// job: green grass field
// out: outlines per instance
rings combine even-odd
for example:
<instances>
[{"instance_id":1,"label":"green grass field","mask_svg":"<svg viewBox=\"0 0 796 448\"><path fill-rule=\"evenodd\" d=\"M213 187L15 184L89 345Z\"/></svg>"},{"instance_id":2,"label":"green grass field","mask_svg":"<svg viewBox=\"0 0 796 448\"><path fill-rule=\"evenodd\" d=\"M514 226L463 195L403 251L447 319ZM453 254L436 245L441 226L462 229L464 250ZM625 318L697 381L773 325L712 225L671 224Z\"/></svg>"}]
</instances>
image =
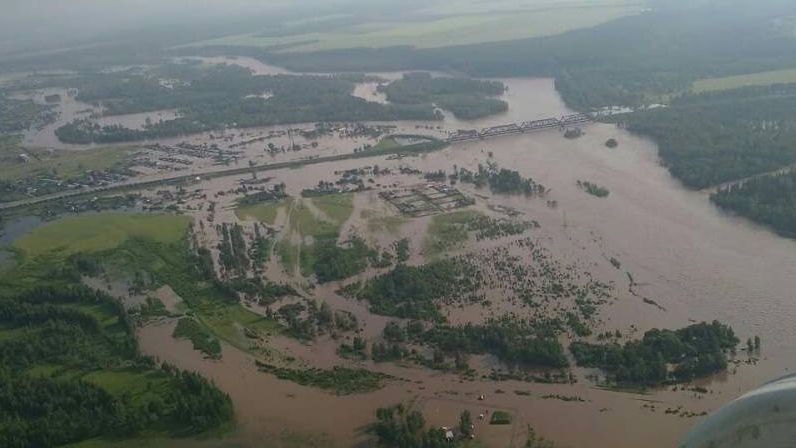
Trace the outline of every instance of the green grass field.
<instances>
[{"instance_id":1,"label":"green grass field","mask_svg":"<svg viewBox=\"0 0 796 448\"><path fill-rule=\"evenodd\" d=\"M38 286L50 266L63 264L65 256L80 252L97 254L107 269L128 273L142 271L150 273L158 285L167 284L184 300L185 304L216 337L244 350L250 348L242 328L265 333L279 332L279 323L245 309L239 304L230 302L228 297L211 283L203 281L198 276L188 255L184 240L190 218L173 215L94 214L61 219L37 228L21 237L12 244L24 254L23 262L15 268L13 281L21 288ZM112 334L119 321L100 305L81 305L79 310L95 317ZM0 329L0 338L15 336Z\"/></svg>"},{"instance_id":2,"label":"green grass field","mask_svg":"<svg viewBox=\"0 0 796 448\"><path fill-rule=\"evenodd\" d=\"M265 334L278 332L280 327L277 322L248 310L232 299L227 291L220 288L213 282L203 278L196 269L185 240L181 237L172 242L157 242L150 238L129 240L116 249L100 255L106 266L129 273L140 271L150 273L157 286L168 285L179 295L201 325L208 330L216 337L242 350L249 350L250 346L244 332L244 328Z\"/></svg>"},{"instance_id":3,"label":"green grass field","mask_svg":"<svg viewBox=\"0 0 796 448\"><path fill-rule=\"evenodd\" d=\"M276 253L279 261L286 270L291 274L295 271L299 256L299 252L300 246L292 243L289 239L281 239L275 247Z\"/></svg>"},{"instance_id":4,"label":"green grass field","mask_svg":"<svg viewBox=\"0 0 796 448\"><path fill-rule=\"evenodd\" d=\"M20 151L19 146L23 140L23 136L19 134L0 134L0 159L9 159L17 157Z\"/></svg>"},{"instance_id":5,"label":"green grass field","mask_svg":"<svg viewBox=\"0 0 796 448\"><path fill-rule=\"evenodd\" d=\"M290 228L294 231L303 236L316 236L326 234L335 233L339 227L336 221L319 219L307 203L313 201L308 199L302 199L302 201L297 203L290 216Z\"/></svg>"},{"instance_id":6,"label":"green grass field","mask_svg":"<svg viewBox=\"0 0 796 448\"><path fill-rule=\"evenodd\" d=\"M164 243L178 242L184 235L190 221L190 217L173 215L117 214L110 213L106 214L94 214L63 218L36 228L13 242L13 247L30 256L35 256L54 251L67 255L82 252L97 252L115 248L131 238L143 238Z\"/></svg>"},{"instance_id":7,"label":"green grass field","mask_svg":"<svg viewBox=\"0 0 796 448\"><path fill-rule=\"evenodd\" d=\"M284 212L287 220L282 238L276 243L275 251L280 262L290 273L296 272L297 266L302 274L308 274L314 259L311 244L299 244L291 241L291 235L299 235L303 237L318 237L322 235L335 235L339 233L342 226L349 218L353 211L353 194L333 194L311 198L289 198L283 201L279 202L240 206L235 210L237 217L241 219L253 219L273 226L280 209Z\"/></svg>"},{"instance_id":8,"label":"green grass field","mask_svg":"<svg viewBox=\"0 0 796 448\"><path fill-rule=\"evenodd\" d=\"M281 329L280 324L274 320L266 318L249 310L238 304L232 305L228 304L222 305L208 304L197 309L202 320L213 332L217 337L244 351L249 351L249 343L241 328L247 328L252 331L264 334L277 334Z\"/></svg>"},{"instance_id":9,"label":"green grass field","mask_svg":"<svg viewBox=\"0 0 796 448\"><path fill-rule=\"evenodd\" d=\"M401 228L408 220L401 216L385 216L383 217L376 217L368 219L367 225L370 232L381 232L399 236Z\"/></svg>"},{"instance_id":10,"label":"green grass field","mask_svg":"<svg viewBox=\"0 0 796 448\"><path fill-rule=\"evenodd\" d=\"M0 343L18 338L19 337L24 336L25 332L25 328L17 327L7 328L3 326L0 326Z\"/></svg>"},{"instance_id":11,"label":"green grass field","mask_svg":"<svg viewBox=\"0 0 796 448\"><path fill-rule=\"evenodd\" d=\"M273 225L280 209L287 211L295 204L289 217L289 227L305 236L315 236L321 234L337 232L339 228L350 216L353 210L353 196L349 194L336 194L311 198L302 198L297 203L295 198L289 198L283 201L243 206L239 206L235 211L238 219L252 219ZM319 217L310 207L317 208L324 217Z\"/></svg>"},{"instance_id":12,"label":"green grass field","mask_svg":"<svg viewBox=\"0 0 796 448\"><path fill-rule=\"evenodd\" d=\"M796 83L796 69L784 69L782 70L768 71L742 75L698 80L693 83L692 90L697 93L734 89L753 86L764 86L777 84Z\"/></svg>"},{"instance_id":13,"label":"green grass field","mask_svg":"<svg viewBox=\"0 0 796 448\"><path fill-rule=\"evenodd\" d=\"M492 413L490 420L490 425L506 425L511 424L512 418L511 414L505 411L496 411Z\"/></svg>"},{"instance_id":14,"label":"green grass field","mask_svg":"<svg viewBox=\"0 0 796 448\"><path fill-rule=\"evenodd\" d=\"M311 31L304 33L291 32L283 37L264 36L260 33L231 36L190 44L194 46L222 45L268 47L285 47L284 51L313 51L363 47L376 48L405 45L421 48L429 48L510 40L553 35L580 28L591 27L621 17L639 12L643 9L639 2L608 0L561 4L528 0L521 2L509 2L504 5L486 10L471 10L475 2L467 2L445 10L440 17L440 12L428 11L428 19L409 22L377 22L353 24L326 32Z\"/></svg>"},{"instance_id":15,"label":"green grass field","mask_svg":"<svg viewBox=\"0 0 796 448\"><path fill-rule=\"evenodd\" d=\"M27 176L39 174L45 175L60 179L68 179L77 177L89 170L102 171L124 164L130 157L133 152L132 148L97 148L77 151L64 151L58 152L51 156L40 151L35 153L39 158L32 157L30 162L25 163L17 160L0 164L0 178L9 179L17 179Z\"/></svg>"},{"instance_id":16,"label":"green grass field","mask_svg":"<svg viewBox=\"0 0 796 448\"><path fill-rule=\"evenodd\" d=\"M303 246L299 255L299 271L302 276L309 277L314 274L314 268L317 258L316 253L313 246L307 246Z\"/></svg>"},{"instance_id":17,"label":"green grass field","mask_svg":"<svg viewBox=\"0 0 796 448\"><path fill-rule=\"evenodd\" d=\"M468 241L469 237L466 224L481 214L478 212L465 210L433 216L427 232L426 238L424 242L424 252L427 257L434 257L446 252L462 246Z\"/></svg>"},{"instance_id":18,"label":"green grass field","mask_svg":"<svg viewBox=\"0 0 796 448\"><path fill-rule=\"evenodd\" d=\"M379 150L379 149L386 150L393 149L397 148L401 146L393 137L385 137L380 140L373 148Z\"/></svg>"},{"instance_id":19,"label":"green grass field","mask_svg":"<svg viewBox=\"0 0 796 448\"><path fill-rule=\"evenodd\" d=\"M314 238L339 234L342 226L353 213L353 194L335 194L312 198L304 198L298 201L292 211L289 225L293 232L304 237L310 236ZM298 271L305 276L312 275L315 259L314 245L303 243L299 246L283 239L276 248L283 265L292 273L297 265Z\"/></svg>"},{"instance_id":20,"label":"green grass field","mask_svg":"<svg viewBox=\"0 0 796 448\"><path fill-rule=\"evenodd\" d=\"M315 237L322 235L334 234L338 233L341 227L350 216L353 210L353 196L349 194L337 194L311 198L304 198L296 202L289 215L288 227L303 237L310 236Z\"/></svg>"},{"instance_id":21,"label":"green grass field","mask_svg":"<svg viewBox=\"0 0 796 448\"><path fill-rule=\"evenodd\" d=\"M169 378L164 372L146 368L116 367L101 368L97 366L87 367L81 363L75 364L68 362L62 363L58 361L41 361L32 364L25 369L24 373L33 377L61 379L59 380L81 379L97 386L118 398L129 397L133 404L145 403L152 399L166 394L170 387ZM72 310L94 318L102 327L102 333L107 339L99 338L88 343L83 348L99 357L108 356L110 347L107 343L114 340L121 343L129 337L128 330L121 321L116 306L109 302L76 302L59 302L58 307ZM42 329L33 324L16 327L0 327L0 342L7 342L16 339L32 340L39 336ZM23 272L9 274L13 280L18 281ZM40 279L35 286L44 286L49 279ZM0 282L7 284L8 278L1 278Z\"/></svg>"},{"instance_id":22,"label":"green grass field","mask_svg":"<svg viewBox=\"0 0 796 448\"><path fill-rule=\"evenodd\" d=\"M221 354L221 346L218 340L212 335L210 331L197 321L188 317L186 317L179 320L177 325L174 330L172 336L176 338L184 338L191 341L194 349L203 352L207 357L216 358L220 358Z\"/></svg>"},{"instance_id":23,"label":"green grass field","mask_svg":"<svg viewBox=\"0 0 796 448\"><path fill-rule=\"evenodd\" d=\"M113 333L114 330L118 330L118 328L113 328L118 325L118 320L111 309L108 309L107 305L103 304L90 305L84 304L64 304L63 307L68 308L74 308L79 311L95 318L109 333Z\"/></svg>"},{"instance_id":24,"label":"green grass field","mask_svg":"<svg viewBox=\"0 0 796 448\"><path fill-rule=\"evenodd\" d=\"M144 371L132 369L125 370L100 370L88 373L81 378L86 381L102 388L112 395L120 397L124 394L128 394L132 397L134 402L139 401L144 401L148 395L158 395L161 391L165 392L168 387L168 377L162 372L151 370Z\"/></svg>"},{"instance_id":25,"label":"green grass field","mask_svg":"<svg viewBox=\"0 0 796 448\"><path fill-rule=\"evenodd\" d=\"M353 210L353 194L334 194L311 199L312 203L319 209L329 218L335 222L338 226L343 224L350 217Z\"/></svg>"},{"instance_id":26,"label":"green grass field","mask_svg":"<svg viewBox=\"0 0 796 448\"><path fill-rule=\"evenodd\" d=\"M198 269L199 261L191 251L186 235L190 218L171 215L118 214L89 214L57 220L33 230L13 243L23 253L14 269L0 274L0 292L5 296L39 287L62 288L80 284L80 271L65 255L81 252L101 266L125 269L130 273L141 272L151 280L153 288L168 284L183 298L193 317L215 336L244 350L251 349L244 329L273 333L281 330L278 322L246 310L230 292L218 286L209 275ZM65 351L80 350L79 354L72 357L55 356L32 360L19 374L64 381L80 379L103 389L118 399L144 410L175 392L176 382L170 375L147 364L134 364L134 330L126 325L124 315L113 300L95 300L89 295L80 300L58 302L56 307L80 312L84 319L94 318L100 324L97 336L71 344L65 339ZM78 447L127 447L186 446L231 447L235 445L208 438L229 432L232 422L227 422L202 435L203 440L171 438L196 433L170 417L149 422L132 439L120 440L129 434L109 431L97 432L113 439L97 438L74 445ZM0 327L0 342L15 340L31 341L48 331L50 321L14 327L4 321L5 326Z\"/></svg>"},{"instance_id":27,"label":"green grass field","mask_svg":"<svg viewBox=\"0 0 796 448\"><path fill-rule=\"evenodd\" d=\"M278 212L281 209L287 209L294 199L289 198L284 201L241 206L237 207L235 211L237 217L242 220L249 219L256 220L271 225L275 223Z\"/></svg>"}]
</instances>

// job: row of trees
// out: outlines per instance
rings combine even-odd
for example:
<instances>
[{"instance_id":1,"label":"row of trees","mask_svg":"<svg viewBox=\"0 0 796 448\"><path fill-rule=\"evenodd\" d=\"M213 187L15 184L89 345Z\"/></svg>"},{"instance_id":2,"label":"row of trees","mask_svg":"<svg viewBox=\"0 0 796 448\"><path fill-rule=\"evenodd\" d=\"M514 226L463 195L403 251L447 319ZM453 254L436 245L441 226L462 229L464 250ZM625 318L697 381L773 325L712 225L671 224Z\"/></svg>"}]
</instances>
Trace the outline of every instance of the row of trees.
<instances>
[{"instance_id":1,"label":"row of trees","mask_svg":"<svg viewBox=\"0 0 796 448\"><path fill-rule=\"evenodd\" d=\"M564 349L556 337L555 328L545 324L541 325L531 322L513 318L504 317L490 320L483 324L467 324L459 326L435 326L420 337L426 342L448 354L454 355L463 353L476 354L491 353L507 364L528 367L564 368L569 364L566 358Z\"/></svg>"},{"instance_id":2,"label":"row of trees","mask_svg":"<svg viewBox=\"0 0 796 448\"><path fill-rule=\"evenodd\" d=\"M234 272L238 274L245 274L251 265L248 255L248 251L242 227L238 222L230 225L223 223L218 229L221 234L219 245L219 259L222 266L226 272Z\"/></svg>"},{"instance_id":3,"label":"row of trees","mask_svg":"<svg viewBox=\"0 0 796 448\"><path fill-rule=\"evenodd\" d=\"M486 165L479 164L478 171L474 172L464 168L459 168L457 171L454 166L454 173L449 177L453 181L459 181L473 184L480 188L488 185L491 191L495 193L508 194L524 194L530 196L543 196L547 191L546 187L530 178L525 178L517 171L498 167L496 163L488 161Z\"/></svg>"}]
</instances>

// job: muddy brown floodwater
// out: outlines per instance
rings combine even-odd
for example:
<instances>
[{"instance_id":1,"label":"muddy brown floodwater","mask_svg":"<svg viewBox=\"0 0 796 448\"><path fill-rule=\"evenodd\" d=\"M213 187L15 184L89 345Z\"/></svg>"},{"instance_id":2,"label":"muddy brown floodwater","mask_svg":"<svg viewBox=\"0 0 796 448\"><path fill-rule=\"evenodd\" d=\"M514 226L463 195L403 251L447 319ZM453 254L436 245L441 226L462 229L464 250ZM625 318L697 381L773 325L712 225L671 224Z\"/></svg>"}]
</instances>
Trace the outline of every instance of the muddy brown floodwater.
<instances>
[{"instance_id":1,"label":"muddy brown floodwater","mask_svg":"<svg viewBox=\"0 0 796 448\"><path fill-rule=\"evenodd\" d=\"M335 171L377 164L384 169L407 165L425 171L463 167L474 169L492 153L499 166L513 169L551 188L550 198L559 202L558 208L548 208L544 199L491 195L460 184L462 191L479 198L477 207L500 205L515 208L542 225L531 234L562 261L590 267L593 275L615 283L616 300L602 308L600 330L620 329L626 334L636 325L635 336L652 327L677 328L698 321L717 319L732 325L741 340L759 334L764 345L758 365L732 364L728 373L701 381L708 394L662 389L641 395L599 389L587 380L585 369L573 369L579 380L575 385L550 385L521 382L460 381L459 377L418 368L385 364L364 366L401 378L372 393L341 397L258 373L250 354L225 345L222 361L205 360L185 342L172 339L170 323L140 329L141 347L145 352L184 368L201 371L232 396L238 414L239 432L233 437L257 447L286 429L329 439L324 446L350 446L365 439L362 428L373 420L376 407L407 401L422 409L433 425L453 425L460 410L484 411L507 410L514 414L514 424L504 428L486 427L480 420L475 426L489 446L522 446L526 424L565 447L671 447L697 419L665 414L664 409L678 407L696 413L712 410L746 391L796 368L796 296L796 244L752 223L720 212L704 193L686 190L660 165L654 143L607 124L586 126L583 137L568 141L557 130L454 145L434 153L396 161L380 157L315 165L267 173L285 184L292 195L323 180L336 180ZM510 104L508 113L475 122L448 120L433 132L569 114L549 79L509 79L506 97ZM337 296L331 286L316 289L311 295L363 317L367 334L377 333L385 318L371 315L365 306ZM304 359L328 366L333 345L322 341L311 347L278 342ZM588 180L610 189L610 196L599 200L578 189L576 180ZM209 192L235 186L240 176L203 182ZM353 221L361 210L379 199L372 191L357 195ZM410 220L400 232L409 235L421 232L427 222ZM542 396L552 394L581 397L584 401L566 401ZM625 270L633 275L636 295L629 293ZM610 150L603 145L608 138L617 138L620 147ZM398 123L399 129L417 131L418 123ZM621 261L621 271L612 268L607 261L612 256ZM660 307L645 304L641 297L653 299ZM338 360L337 364L360 365L351 361ZM373 204L373 210L384 210L383 204ZM347 226L363 227L362 223L350 222ZM224 219L237 219L227 211Z\"/></svg>"}]
</instances>

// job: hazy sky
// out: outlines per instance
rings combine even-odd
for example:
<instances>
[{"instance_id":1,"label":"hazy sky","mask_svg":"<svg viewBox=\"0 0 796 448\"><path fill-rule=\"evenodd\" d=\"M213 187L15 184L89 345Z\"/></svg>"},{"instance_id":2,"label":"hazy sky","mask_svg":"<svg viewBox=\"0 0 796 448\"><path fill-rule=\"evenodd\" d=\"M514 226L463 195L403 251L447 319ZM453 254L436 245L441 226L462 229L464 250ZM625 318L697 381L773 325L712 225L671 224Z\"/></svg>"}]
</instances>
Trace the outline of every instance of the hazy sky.
<instances>
[{"instance_id":1,"label":"hazy sky","mask_svg":"<svg viewBox=\"0 0 796 448\"><path fill-rule=\"evenodd\" d=\"M367 11L394 17L395 13L405 13L411 9L429 7L434 4L455 5L462 3L487 4L547 4L574 0L0 0L0 55L14 53L26 53L38 50L69 47L86 42L94 43L102 40L96 36L107 36L116 32L127 33L126 40L135 35L128 33L151 28L167 29L168 25L192 25L195 29L216 31L222 26L229 26L223 31L253 32L261 23L263 29L276 20L284 20L287 13L293 18L300 16Z\"/></svg>"},{"instance_id":2,"label":"hazy sky","mask_svg":"<svg viewBox=\"0 0 796 448\"><path fill-rule=\"evenodd\" d=\"M233 18L250 18L289 11L316 10L336 7L359 0L0 0L0 48L72 41L89 38L100 33L141 29L153 25L220 22Z\"/></svg>"},{"instance_id":3,"label":"hazy sky","mask_svg":"<svg viewBox=\"0 0 796 448\"><path fill-rule=\"evenodd\" d=\"M2 14L0 14L0 24L4 26L17 26L19 22L28 23L39 21L60 25L74 25L78 24L96 26L98 20L116 24L125 24L141 20L209 17L213 15L235 15L243 12L261 12L276 9L283 9L292 3L302 4L308 1L240 0L2 0Z\"/></svg>"}]
</instances>

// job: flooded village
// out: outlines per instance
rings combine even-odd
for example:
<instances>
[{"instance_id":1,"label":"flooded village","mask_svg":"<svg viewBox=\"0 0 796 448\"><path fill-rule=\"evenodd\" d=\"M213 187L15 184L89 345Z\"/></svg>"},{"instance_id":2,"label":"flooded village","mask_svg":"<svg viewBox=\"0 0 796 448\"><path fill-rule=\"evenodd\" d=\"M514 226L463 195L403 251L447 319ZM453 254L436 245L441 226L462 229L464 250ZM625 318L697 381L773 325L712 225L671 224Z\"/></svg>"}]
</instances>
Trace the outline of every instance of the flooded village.
<instances>
[{"instance_id":1,"label":"flooded village","mask_svg":"<svg viewBox=\"0 0 796 448\"><path fill-rule=\"evenodd\" d=\"M582 136L570 140L560 128L498 138L451 143L442 149L415 154L366 156L306 164L300 162L370 150L387 141L400 146L390 135L421 135L440 139L456 131L569 114L549 79L504 79L508 112L472 122L446 117L443 122L337 123L226 130L138 144L120 179L98 176L79 188L131 183L132 210L173 211L190 218L191 244L208 252L219 279L265 281L282 291L273 296L259 289L237 293L248 311L288 323L313 318L312 306L325 305L338 317L336 329L317 329L302 337L239 326L220 336L220 352L209 357L188 340L171 336L187 311L181 298L168 288L145 292L171 310L166 315L141 322L136 334L143 353L183 369L201 372L233 399L238 427L228 440L248 444L287 434L300 435L318 446L354 446L370 438L364 431L378 407L402 403L422 412L431 425L452 429L465 409L473 416L473 436L488 446L523 446L527 426L562 446L669 447L699 417L765 379L788 372L795 308L787 301L793 289L794 243L714 208L702 193L684 190L658 162L654 144L608 123L581 123ZM759 335L765 343L761 352L734 354L727 372L687 384L636 391L615 389L598 369L572 366L564 369L525 369L487 353L458 358L429 364L437 354L421 341L403 340L403 355L387 363L356 354L389 343L384 328L394 325L403 328L416 319L386 316L354 290L389 272L398 256L410 266L459 259L477 284L466 290L448 284L436 309L442 320L452 325L480 324L505 318L569 321L555 336L564 344L609 333L619 342L636 339L650 328L677 328L714 318L731 324L741 339ZM379 258L350 278L320 282L312 264L327 230L344 248L363 243ZM345 393L300 383L287 372L337 368L362 369L381 378L377 387ZM513 170L545 187L537 194L500 193L466 180L459 173L477 173L487 165ZM132 278L110 276L89 281L133 308L142 302L129 292ZM26 135L28 144L78 152L90 149L53 141L51 126ZM593 197L577 186L586 178L610 190L608 198ZM71 110L92 107L74 104L65 93L59 111L67 122ZM156 181L177 173L188 177L176 186ZM379 96L374 85L354 90L370 100ZM206 176L217 169L240 167L238 174ZM511 415L507 424L489 424L494 413ZM750 246L763 254L748 271ZM589 310L575 326L570 319L585 305ZM298 164L280 169L253 169L285 162ZM224 260L232 249L242 261ZM223 62L250 64L241 58ZM763 312L750 314L752 304Z\"/></svg>"},{"instance_id":2,"label":"flooded village","mask_svg":"<svg viewBox=\"0 0 796 448\"><path fill-rule=\"evenodd\" d=\"M790 0L594 0L252 1L132 0L63 2L43 0L0 5L0 447L17 448L397 448L561 448L606 447L750 448L785 445L796 438L793 407L796 267L796 8Z\"/></svg>"}]
</instances>

